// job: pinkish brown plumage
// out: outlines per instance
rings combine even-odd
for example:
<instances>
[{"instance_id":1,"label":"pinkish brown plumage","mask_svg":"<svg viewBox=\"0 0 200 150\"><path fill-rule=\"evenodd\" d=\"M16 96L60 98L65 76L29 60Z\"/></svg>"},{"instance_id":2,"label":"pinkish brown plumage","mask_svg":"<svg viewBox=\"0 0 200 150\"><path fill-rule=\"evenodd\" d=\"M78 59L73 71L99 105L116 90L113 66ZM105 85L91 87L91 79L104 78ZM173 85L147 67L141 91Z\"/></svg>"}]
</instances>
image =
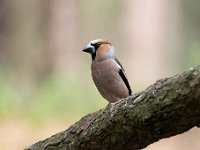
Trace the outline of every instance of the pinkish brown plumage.
<instances>
[{"instance_id":1,"label":"pinkish brown plumage","mask_svg":"<svg viewBox=\"0 0 200 150\"><path fill-rule=\"evenodd\" d=\"M106 40L101 39L97 39L90 42L83 50L85 52L89 52L92 56L92 63L91 67L93 80L97 88L102 96L111 103L115 102L122 98L124 98L132 94L130 93L132 92L125 74L124 70L122 66L115 56L115 50L111 43Z\"/></svg>"}]
</instances>

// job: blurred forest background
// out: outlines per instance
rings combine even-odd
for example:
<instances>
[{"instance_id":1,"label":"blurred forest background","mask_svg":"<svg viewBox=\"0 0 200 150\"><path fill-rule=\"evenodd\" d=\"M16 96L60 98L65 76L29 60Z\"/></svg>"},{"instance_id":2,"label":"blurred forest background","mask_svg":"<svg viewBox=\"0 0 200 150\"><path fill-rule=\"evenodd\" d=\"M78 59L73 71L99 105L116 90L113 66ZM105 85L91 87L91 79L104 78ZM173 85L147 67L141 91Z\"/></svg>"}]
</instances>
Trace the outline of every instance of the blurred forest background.
<instances>
[{"instance_id":1,"label":"blurred forest background","mask_svg":"<svg viewBox=\"0 0 200 150\"><path fill-rule=\"evenodd\" d=\"M175 75L200 64L200 0L153 0L103 0L99 1L93 0L17 0L0 0L0 131L1 135L0 145L0 149L8 150L15 149L22 149L36 142L65 129L83 116L106 106L107 102L103 99L97 91L92 81L90 69L91 57L80 50L90 41L97 38L105 38L112 42L117 51L117 56L124 66L134 93L144 89L159 79ZM195 128L185 134L162 140L146 148L148 150L197 150L200 146L200 130Z\"/></svg>"}]
</instances>

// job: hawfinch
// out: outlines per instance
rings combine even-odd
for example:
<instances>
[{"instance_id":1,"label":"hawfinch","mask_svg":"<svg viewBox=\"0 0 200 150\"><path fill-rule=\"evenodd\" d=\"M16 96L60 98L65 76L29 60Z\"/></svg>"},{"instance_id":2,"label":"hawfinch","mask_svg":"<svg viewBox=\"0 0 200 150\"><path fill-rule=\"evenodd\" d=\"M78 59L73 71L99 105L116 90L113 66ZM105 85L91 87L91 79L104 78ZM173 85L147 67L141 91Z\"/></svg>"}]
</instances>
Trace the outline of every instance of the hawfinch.
<instances>
[{"instance_id":1,"label":"hawfinch","mask_svg":"<svg viewBox=\"0 0 200 150\"><path fill-rule=\"evenodd\" d=\"M124 69L121 64L115 56L115 50L111 43L106 40L101 39L97 39L90 42L82 51L86 52L91 54L92 58L91 71L92 69L92 77L95 84L100 93L109 103L113 103L119 100L128 96L132 93L129 83L126 77Z\"/></svg>"}]
</instances>

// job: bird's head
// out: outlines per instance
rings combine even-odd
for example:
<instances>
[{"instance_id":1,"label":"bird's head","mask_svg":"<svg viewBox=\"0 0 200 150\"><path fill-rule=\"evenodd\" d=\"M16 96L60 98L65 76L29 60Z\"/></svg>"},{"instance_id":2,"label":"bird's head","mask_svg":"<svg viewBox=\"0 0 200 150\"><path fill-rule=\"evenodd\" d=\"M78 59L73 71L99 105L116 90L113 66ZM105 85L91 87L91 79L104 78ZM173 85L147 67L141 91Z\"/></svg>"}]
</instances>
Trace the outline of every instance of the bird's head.
<instances>
[{"instance_id":1,"label":"bird's head","mask_svg":"<svg viewBox=\"0 0 200 150\"><path fill-rule=\"evenodd\" d=\"M105 59L115 58L115 52L114 48L111 43L106 40L102 39L98 39L90 41L82 51L86 52L91 54L92 58L92 60L98 61L107 60Z\"/></svg>"}]
</instances>

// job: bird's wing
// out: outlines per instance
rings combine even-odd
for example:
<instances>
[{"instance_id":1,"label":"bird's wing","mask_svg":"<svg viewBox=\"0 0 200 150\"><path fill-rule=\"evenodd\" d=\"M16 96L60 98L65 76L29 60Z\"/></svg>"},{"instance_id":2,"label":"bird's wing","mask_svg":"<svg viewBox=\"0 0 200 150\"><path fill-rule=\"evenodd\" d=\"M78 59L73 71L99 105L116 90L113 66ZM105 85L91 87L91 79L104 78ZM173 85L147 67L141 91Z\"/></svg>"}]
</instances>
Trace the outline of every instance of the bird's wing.
<instances>
[{"instance_id":1,"label":"bird's wing","mask_svg":"<svg viewBox=\"0 0 200 150\"><path fill-rule=\"evenodd\" d=\"M128 81L123 67L117 58L115 58L116 63L117 62L119 70L119 74L127 87L128 91L129 91L129 95L133 94L132 93L130 86Z\"/></svg>"}]
</instances>

